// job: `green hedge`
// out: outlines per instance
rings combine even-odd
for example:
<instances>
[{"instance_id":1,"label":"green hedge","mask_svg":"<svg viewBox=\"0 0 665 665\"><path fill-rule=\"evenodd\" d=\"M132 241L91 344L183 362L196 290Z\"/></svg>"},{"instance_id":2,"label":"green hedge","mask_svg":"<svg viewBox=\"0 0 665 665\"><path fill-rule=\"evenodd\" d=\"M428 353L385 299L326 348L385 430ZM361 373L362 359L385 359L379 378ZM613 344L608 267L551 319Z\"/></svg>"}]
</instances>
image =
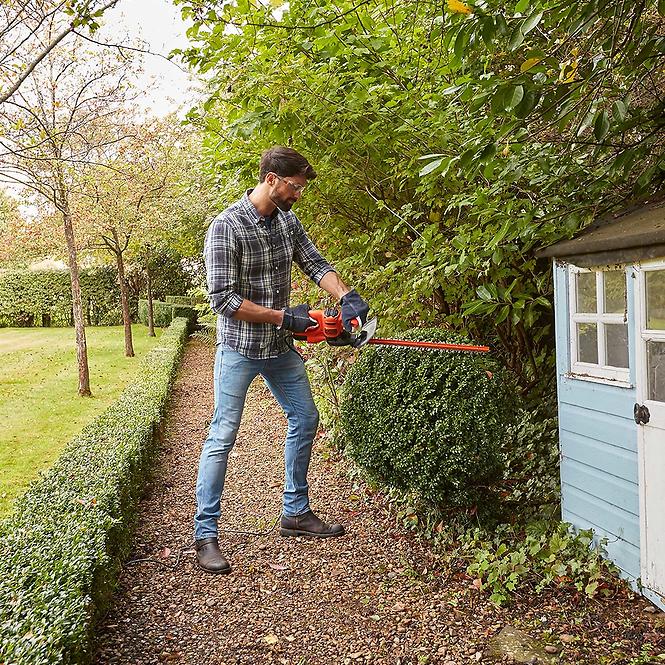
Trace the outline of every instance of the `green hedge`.
<instances>
[{"instance_id":1,"label":"green hedge","mask_svg":"<svg viewBox=\"0 0 665 665\"><path fill-rule=\"evenodd\" d=\"M153 309L154 325L157 327L168 327L174 318L186 318L191 328L196 322L198 313L195 307L191 305L183 305L153 300ZM148 301L140 298L138 312L139 322L147 326L148 324ZM168 296L169 297L174 298L174 296Z\"/></svg>"},{"instance_id":2,"label":"green hedge","mask_svg":"<svg viewBox=\"0 0 665 665\"><path fill-rule=\"evenodd\" d=\"M197 321L198 312L194 306L186 305L173 305L173 318L180 317L186 318L189 322L192 327Z\"/></svg>"},{"instance_id":3,"label":"green hedge","mask_svg":"<svg viewBox=\"0 0 665 665\"><path fill-rule=\"evenodd\" d=\"M42 325L65 326L72 325L72 305L70 276L68 270L45 270L39 271L22 270L18 271L0 271L0 326L27 326ZM80 276L84 316L88 325L118 325L121 321L121 313L119 307L120 297L115 268L106 266L82 270Z\"/></svg>"},{"instance_id":4,"label":"green hedge","mask_svg":"<svg viewBox=\"0 0 665 665\"><path fill-rule=\"evenodd\" d=\"M389 347L364 349L346 377L341 410L340 430L349 454L360 466L385 483L416 494L429 503L441 506L465 506L492 507L496 501L491 486L501 479L503 464L502 444L515 415L516 404L513 387L508 381L505 373L489 355L443 351L428 351ZM437 330L419 330L406 335L410 339L470 343L466 339Z\"/></svg>"},{"instance_id":5,"label":"green hedge","mask_svg":"<svg viewBox=\"0 0 665 665\"><path fill-rule=\"evenodd\" d=\"M194 305L195 303L193 298L189 296L173 295L167 295L164 302L176 305Z\"/></svg>"},{"instance_id":6,"label":"green hedge","mask_svg":"<svg viewBox=\"0 0 665 665\"><path fill-rule=\"evenodd\" d=\"M176 319L144 361L136 381L126 388L117 402L85 428L67 447L51 469L18 500L14 514L0 525L0 662L26 665L88 662L90 658L91 630L96 616L107 600L116 580L122 558L126 555L139 497L151 469L155 446L155 433L163 415L170 389L186 338L187 320Z\"/></svg>"},{"instance_id":7,"label":"green hedge","mask_svg":"<svg viewBox=\"0 0 665 665\"><path fill-rule=\"evenodd\" d=\"M168 327L173 319L173 305L171 304L156 300L153 300L153 311L154 325L157 327ZM138 306L138 314L139 322L144 325L148 325L148 301L140 298Z\"/></svg>"}]
</instances>

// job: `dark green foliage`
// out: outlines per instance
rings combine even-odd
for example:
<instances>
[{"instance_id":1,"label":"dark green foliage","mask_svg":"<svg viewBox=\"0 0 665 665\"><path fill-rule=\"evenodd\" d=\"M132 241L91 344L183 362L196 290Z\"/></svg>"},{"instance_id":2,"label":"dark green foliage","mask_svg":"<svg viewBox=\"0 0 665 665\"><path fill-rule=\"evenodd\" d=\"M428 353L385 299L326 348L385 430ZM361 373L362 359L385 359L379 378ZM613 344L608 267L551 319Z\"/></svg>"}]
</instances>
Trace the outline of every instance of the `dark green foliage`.
<instances>
[{"instance_id":1,"label":"dark green foliage","mask_svg":"<svg viewBox=\"0 0 665 665\"><path fill-rule=\"evenodd\" d=\"M524 403L519 410L516 422L510 427L504 446L506 461L506 468L504 482L504 499L510 513L514 516L516 511L522 512L525 519L541 515L544 506L549 506L549 513L558 512L560 493L558 430L557 405L555 395L548 399L540 400L534 403Z\"/></svg>"},{"instance_id":2,"label":"dark green foliage","mask_svg":"<svg viewBox=\"0 0 665 665\"><path fill-rule=\"evenodd\" d=\"M167 327L170 325L173 318L173 305L171 304L156 300L153 300L153 311L154 325L157 327ZM147 300L140 299L139 302L138 314L139 322L144 325L148 325Z\"/></svg>"},{"instance_id":3,"label":"dark green foliage","mask_svg":"<svg viewBox=\"0 0 665 665\"><path fill-rule=\"evenodd\" d=\"M173 318L182 317L187 319L189 323L190 327L192 327L196 324L197 318L198 313L196 309L193 305L174 304L172 308Z\"/></svg>"},{"instance_id":4,"label":"dark green foliage","mask_svg":"<svg viewBox=\"0 0 665 665\"><path fill-rule=\"evenodd\" d=\"M176 303L176 301L185 300L192 301L188 296L167 296L167 302L153 300L153 309L154 325L158 327L168 327L173 319L181 317L187 319L190 328L196 324L198 312L193 304L182 304ZM141 299L139 301L138 314L139 322L144 325L148 325L148 321L147 300Z\"/></svg>"},{"instance_id":5,"label":"dark green foliage","mask_svg":"<svg viewBox=\"0 0 665 665\"><path fill-rule=\"evenodd\" d=\"M402 489L415 492L431 504L455 506L488 506L494 504L495 495L491 486L501 480L503 466L501 449L515 410L514 387L508 383L505 374L489 356L468 353L427 351L387 348L365 349L347 375L341 412L341 433L351 457L361 466L383 481ZM421 330L410 333L409 338L442 341L469 342L465 338L435 330Z\"/></svg>"},{"instance_id":6,"label":"dark green foliage","mask_svg":"<svg viewBox=\"0 0 665 665\"><path fill-rule=\"evenodd\" d=\"M127 388L116 403L84 429L68 446L52 468L34 484L17 504L15 513L0 526L0 662L25 665L87 662L90 658L91 626L115 582L121 559L126 553L138 499L152 466L154 435L166 406L170 387L186 337L187 321L178 318L160 340L160 346L149 354L136 381Z\"/></svg>"},{"instance_id":7,"label":"dark green foliage","mask_svg":"<svg viewBox=\"0 0 665 665\"><path fill-rule=\"evenodd\" d=\"M503 363L515 373L524 394L548 390L554 367L551 266L534 258L537 249L569 236L599 213L661 189L665 178L663 79L662 1L633 2L545 0L468 2L468 13L459 13L445 3L321 0L315 3L293 0L277 20L269 3L212 3L206 0L175 0L193 25L184 58L209 80L209 98L190 112L190 120L205 130L204 168L227 204L255 181L259 152L274 143L292 146L306 154L320 175L297 206L311 236L339 269L395 328L426 324L446 327L492 343Z\"/></svg>"},{"instance_id":8,"label":"dark green foliage","mask_svg":"<svg viewBox=\"0 0 665 665\"><path fill-rule=\"evenodd\" d=\"M21 270L0 272L0 326L25 326L42 325L65 326L72 325L71 299L71 285L69 272L56 270L40 271ZM117 325L122 321L119 307L120 296L115 269L108 267L99 267L80 271L80 277L84 314L87 325Z\"/></svg>"}]
</instances>

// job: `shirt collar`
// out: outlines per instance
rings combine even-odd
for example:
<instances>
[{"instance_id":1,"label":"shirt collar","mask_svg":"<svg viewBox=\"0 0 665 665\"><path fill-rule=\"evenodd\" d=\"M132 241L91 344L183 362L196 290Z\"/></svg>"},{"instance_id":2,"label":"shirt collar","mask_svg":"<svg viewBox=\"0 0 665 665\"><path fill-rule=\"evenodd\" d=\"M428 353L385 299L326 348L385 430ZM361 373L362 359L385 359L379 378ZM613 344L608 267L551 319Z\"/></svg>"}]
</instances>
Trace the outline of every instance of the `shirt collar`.
<instances>
[{"instance_id":1,"label":"shirt collar","mask_svg":"<svg viewBox=\"0 0 665 665\"><path fill-rule=\"evenodd\" d=\"M248 189L242 197L241 202L243 209L254 222L259 223L265 221L265 217L261 216L248 196L254 189ZM272 216L273 221L284 213L278 208L276 208L277 215Z\"/></svg>"}]
</instances>

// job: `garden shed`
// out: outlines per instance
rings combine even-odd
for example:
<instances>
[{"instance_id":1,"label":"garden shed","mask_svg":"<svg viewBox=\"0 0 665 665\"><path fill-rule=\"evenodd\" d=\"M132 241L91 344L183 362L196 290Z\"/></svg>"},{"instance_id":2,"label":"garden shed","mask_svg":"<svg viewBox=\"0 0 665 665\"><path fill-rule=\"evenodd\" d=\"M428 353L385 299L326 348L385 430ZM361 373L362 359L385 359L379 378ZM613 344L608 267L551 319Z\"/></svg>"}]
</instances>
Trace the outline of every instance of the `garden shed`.
<instances>
[{"instance_id":1,"label":"garden shed","mask_svg":"<svg viewBox=\"0 0 665 665\"><path fill-rule=\"evenodd\" d=\"M593 528L609 557L631 583L660 608L665 609L665 195L651 202L596 221L573 239L557 242L539 254L553 259L554 268L558 403L561 459L562 519L581 529Z\"/></svg>"}]
</instances>

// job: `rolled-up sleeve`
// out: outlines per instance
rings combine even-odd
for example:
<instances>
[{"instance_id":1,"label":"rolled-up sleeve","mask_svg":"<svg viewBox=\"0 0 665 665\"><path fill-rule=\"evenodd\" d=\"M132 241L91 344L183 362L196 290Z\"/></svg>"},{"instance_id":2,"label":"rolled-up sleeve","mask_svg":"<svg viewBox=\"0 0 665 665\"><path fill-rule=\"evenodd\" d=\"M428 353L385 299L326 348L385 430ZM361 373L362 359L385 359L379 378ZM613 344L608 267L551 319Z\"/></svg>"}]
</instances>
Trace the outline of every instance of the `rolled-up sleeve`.
<instances>
[{"instance_id":1,"label":"rolled-up sleeve","mask_svg":"<svg viewBox=\"0 0 665 665\"><path fill-rule=\"evenodd\" d=\"M204 247L204 257L206 269L208 293L212 309L217 313L229 318L238 310L244 299L237 293L239 256L238 251L238 242L232 227L225 218L217 218L211 223L206 236Z\"/></svg>"},{"instance_id":2,"label":"rolled-up sleeve","mask_svg":"<svg viewBox=\"0 0 665 665\"><path fill-rule=\"evenodd\" d=\"M316 248L308 236L297 217L295 221L296 226L294 234L295 238L294 247L294 260L303 272L318 285L323 277L329 272L334 272L334 268L326 261Z\"/></svg>"}]
</instances>

